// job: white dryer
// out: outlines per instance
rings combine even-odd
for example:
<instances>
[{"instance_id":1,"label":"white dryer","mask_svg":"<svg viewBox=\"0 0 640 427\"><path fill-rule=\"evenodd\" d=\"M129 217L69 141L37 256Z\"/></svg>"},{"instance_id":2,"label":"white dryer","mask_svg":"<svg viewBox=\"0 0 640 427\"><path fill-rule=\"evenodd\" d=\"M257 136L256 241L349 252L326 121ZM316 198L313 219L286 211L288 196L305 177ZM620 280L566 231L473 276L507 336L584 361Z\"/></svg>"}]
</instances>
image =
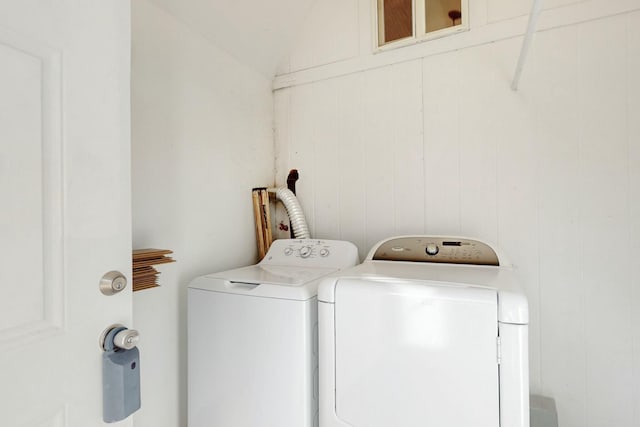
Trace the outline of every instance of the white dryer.
<instances>
[{"instance_id":1,"label":"white dryer","mask_svg":"<svg viewBox=\"0 0 640 427\"><path fill-rule=\"evenodd\" d=\"M319 279L342 268L353 266L358 262L357 248L350 242L325 240L275 240L260 264L199 277L191 282L188 289L188 427L310 427L318 424L317 288Z\"/></svg>"},{"instance_id":2,"label":"white dryer","mask_svg":"<svg viewBox=\"0 0 640 427\"><path fill-rule=\"evenodd\" d=\"M322 281L318 292L320 339L320 427L529 427L528 356L528 311L526 298L520 289L513 271L490 246L477 240L427 236L394 237L381 242L373 248L363 263Z\"/></svg>"}]
</instances>

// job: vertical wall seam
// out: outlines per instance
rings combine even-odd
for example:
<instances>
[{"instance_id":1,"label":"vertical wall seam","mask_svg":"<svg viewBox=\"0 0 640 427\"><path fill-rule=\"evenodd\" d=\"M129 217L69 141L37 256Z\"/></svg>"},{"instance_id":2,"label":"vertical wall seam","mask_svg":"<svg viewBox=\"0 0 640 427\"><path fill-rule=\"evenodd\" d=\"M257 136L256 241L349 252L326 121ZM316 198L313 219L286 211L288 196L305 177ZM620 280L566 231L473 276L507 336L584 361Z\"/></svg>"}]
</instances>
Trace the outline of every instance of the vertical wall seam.
<instances>
[{"instance_id":1,"label":"vertical wall seam","mask_svg":"<svg viewBox=\"0 0 640 427\"><path fill-rule=\"evenodd\" d=\"M539 321L538 332L539 340L538 344L539 348L538 353L540 392L545 393L542 350L544 338L543 332L542 309L544 297L541 276L541 250L540 252L541 240L540 213L541 209L540 172L541 155L538 141L538 137L540 130L540 109L538 105L534 103L534 111L532 127L532 133L530 141L533 146L535 157L535 172L533 181L535 186L535 196L536 246L536 286L538 293L538 317ZM534 80L538 75L536 50L534 44L531 61L531 75Z\"/></svg>"},{"instance_id":2,"label":"vertical wall seam","mask_svg":"<svg viewBox=\"0 0 640 427\"><path fill-rule=\"evenodd\" d=\"M534 192L536 199L535 223L536 231L536 251L535 269L536 273L535 282L535 288L537 292L538 342L538 381L540 390L544 392L543 367L543 321L543 290L541 285L540 252L540 237L541 233L540 226L540 199L539 180L534 178ZM540 110L534 106L533 109L533 131L528 142L533 145L536 158L536 168L535 173L537 178L539 171L539 147L537 143L537 124L539 120ZM539 51L534 43L530 53L529 61L531 70L530 77L535 78L537 74L539 60L536 54ZM522 94L517 96L524 96Z\"/></svg>"},{"instance_id":3,"label":"vertical wall seam","mask_svg":"<svg viewBox=\"0 0 640 427\"><path fill-rule=\"evenodd\" d=\"M628 267L628 280L630 291L629 320L628 324L633 325L634 316L633 313L633 307L635 300L633 268L629 254L631 253L632 247L632 241L630 236L633 236L634 228L632 218L633 213L631 200L633 191L632 169L631 131L630 119L631 109L631 101L630 90L625 92L626 98L625 113L626 143L627 177L627 190L626 195L628 224L627 243L627 258L626 263ZM631 63L630 59L631 43L631 13L626 16L626 28L625 83L625 87L629 87ZM636 349L635 338L631 339L631 358L632 374L631 399L632 403L636 401L637 387L634 386L634 380L637 374ZM638 415L640 410L637 405L633 405L632 420L638 420Z\"/></svg>"},{"instance_id":4,"label":"vertical wall seam","mask_svg":"<svg viewBox=\"0 0 640 427\"><path fill-rule=\"evenodd\" d=\"M338 165L338 180L336 200L336 212L337 232L341 240L344 240L342 233L341 209L342 191L342 185L340 185L343 181L343 175L344 177L343 169L340 165L340 160L338 159L344 158L342 150L343 144L340 143L345 139L345 130L344 113L342 115L344 102L343 96L344 92L338 92L335 111L339 112L338 116L339 124L340 124L339 129L340 132L337 139L339 156L337 161Z\"/></svg>"},{"instance_id":5,"label":"vertical wall seam","mask_svg":"<svg viewBox=\"0 0 640 427\"><path fill-rule=\"evenodd\" d=\"M366 170L366 156L364 156L364 148L367 140L363 136L364 110L363 96L365 81L365 75L357 75L357 86L356 96L358 97L357 104L359 106L358 111L359 113L357 117L358 122L357 126L358 134L358 140L359 142L358 147L361 152L360 158L362 170L364 174L364 180L365 186L363 195L363 207L365 211L365 222L362 230L361 241L364 246L365 246L364 251L368 250L367 243L366 210L367 203ZM362 256L366 255L366 252L362 254Z\"/></svg>"},{"instance_id":6,"label":"vertical wall seam","mask_svg":"<svg viewBox=\"0 0 640 427\"><path fill-rule=\"evenodd\" d=\"M425 97L424 74L424 69L425 59L420 59L420 78L421 100L421 133L422 145L421 143L422 151L422 165L423 207L423 233L427 234L427 214L428 216L427 204L428 194L427 196L426 173L426 142L426 130L425 107Z\"/></svg>"},{"instance_id":7,"label":"vertical wall seam","mask_svg":"<svg viewBox=\"0 0 640 427\"><path fill-rule=\"evenodd\" d=\"M310 138L312 160L311 165L311 174L312 178L311 189L312 211L311 219L312 237L317 237L317 225L316 216L317 194L316 192L317 188L316 179L317 181L317 158L316 154L317 136L317 130L318 122L316 119L318 115L317 109L319 104L317 101L316 95L317 85L313 84L310 88L313 114L311 115L312 127Z\"/></svg>"},{"instance_id":8,"label":"vertical wall seam","mask_svg":"<svg viewBox=\"0 0 640 427\"><path fill-rule=\"evenodd\" d=\"M463 233L462 218L462 153L461 155L462 139L462 103L460 93L456 98L457 130L456 141L456 145L458 168L458 184L457 188L458 196L458 230L460 235L465 234ZM463 68L461 58L461 53L459 51L454 53L457 60L456 62L455 75L459 82L462 82L462 74L461 69ZM459 91L462 85L456 85L456 89Z\"/></svg>"},{"instance_id":9,"label":"vertical wall seam","mask_svg":"<svg viewBox=\"0 0 640 427\"><path fill-rule=\"evenodd\" d=\"M494 147L494 172L495 198L494 202L495 214L495 240L498 247L502 247L500 240L500 187L499 189L500 175L499 158L500 144L497 135L493 134L496 128L494 120L496 120L495 111L493 111L491 118L491 132L489 133ZM491 48L495 50L495 47ZM497 55L493 56L497 58Z\"/></svg>"},{"instance_id":10,"label":"vertical wall seam","mask_svg":"<svg viewBox=\"0 0 640 427\"><path fill-rule=\"evenodd\" d=\"M292 166L291 137L293 129L293 120L291 120L292 112L292 107L293 91L288 91L287 100L287 119L289 122L288 126L287 139L287 167L285 170Z\"/></svg>"},{"instance_id":11,"label":"vertical wall seam","mask_svg":"<svg viewBox=\"0 0 640 427\"><path fill-rule=\"evenodd\" d=\"M271 93L272 103L272 115L271 119L272 133L272 145L273 161L272 166L273 182L274 186L276 185L277 175L277 166L278 158L277 151L278 147L277 142L277 131L276 112L277 108L276 103L276 92L272 90Z\"/></svg>"},{"instance_id":12,"label":"vertical wall seam","mask_svg":"<svg viewBox=\"0 0 640 427\"><path fill-rule=\"evenodd\" d=\"M576 62L577 66L576 72L577 78L576 90L578 101L578 130L577 153L576 153L578 169L577 173L579 181L584 171L582 146L583 142L584 134L581 124L583 123L584 116L583 107L580 98L581 89L584 85L582 81L584 77L582 76L583 71L581 66L582 60L581 28L577 26L576 33L576 54L577 58ZM578 244L579 248L578 255L578 275L580 283L584 283L584 275L583 262L585 238L584 235L584 227L582 211L584 203L583 188L578 191L578 199L577 219L579 240ZM588 369L589 361L589 355L585 348L584 353L584 378L583 417L585 421L585 427L589 427L588 407L589 387ZM586 341L587 331L586 305L587 297L586 290L581 296L582 334Z\"/></svg>"},{"instance_id":13,"label":"vertical wall seam","mask_svg":"<svg viewBox=\"0 0 640 427\"><path fill-rule=\"evenodd\" d=\"M368 250L369 242L368 244L369 209L367 209L368 203L369 180L367 179L368 175L368 169L369 163L367 157L367 150L364 148L367 142L363 140L360 147L361 151L361 156L363 160L363 169L365 178L364 181L364 239L365 251ZM365 127L365 110L364 94L367 93L367 75L362 73L362 89L359 94L360 102L362 106L359 118L360 122L359 129L363 131ZM366 255L366 251L365 253L361 255Z\"/></svg>"},{"instance_id":14,"label":"vertical wall seam","mask_svg":"<svg viewBox=\"0 0 640 427\"><path fill-rule=\"evenodd\" d=\"M398 208L396 202L397 198L396 191L396 185L397 179L396 175L398 170L397 165L397 150L392 149L393 167L393 172L391 175L391 206L393 206L393 233L397 235L397 216ZM397 104L398 98L395 94L395 83L394 79L389 79L390 83L387 88L393 101L391 104L392 108L392 115L386 115L386 124L389 125L388 120L389 116L393 117L393 122L394 124L398 123L397 119L399 116L399 109ZM396 126L392 126L393 130L392 147L398 146L399 133ZM394 67L384 70L391 72Z\"/></svg>"}]
</instances>

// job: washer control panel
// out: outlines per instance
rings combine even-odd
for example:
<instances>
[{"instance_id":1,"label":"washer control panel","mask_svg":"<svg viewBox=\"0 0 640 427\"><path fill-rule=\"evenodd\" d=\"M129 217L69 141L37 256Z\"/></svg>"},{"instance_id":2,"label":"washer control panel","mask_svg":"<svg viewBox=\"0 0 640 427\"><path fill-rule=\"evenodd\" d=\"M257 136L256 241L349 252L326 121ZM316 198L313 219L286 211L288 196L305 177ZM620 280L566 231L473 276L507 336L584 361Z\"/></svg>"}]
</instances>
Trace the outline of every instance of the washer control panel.
<instances>
[{"instance_id":1,"label":"washer control panel","mask_svg":"<svg viewBox=\"0 0 640 427\"><path fill-rule=\"evenodd\" d=\"M374 250L372 260L444 263L499 266L499 260L495 251L487 244L479 241L463 238L455 238L428 236L396 237L383 242Z\"/></svg>"},{"instance_id":2,"label":"washer control panel","mask_svg":"<svg viewBox=\"0 0 640 427\"><path fill-rule=\"evenodd\" d=\"M330 267L341 268L348 266L358 264L358 255L357 248L352 243L344 241L313 239L279 239L274 241L265 257L261 262L261 264L319 267Z\"/></svg>"}]
</instances>

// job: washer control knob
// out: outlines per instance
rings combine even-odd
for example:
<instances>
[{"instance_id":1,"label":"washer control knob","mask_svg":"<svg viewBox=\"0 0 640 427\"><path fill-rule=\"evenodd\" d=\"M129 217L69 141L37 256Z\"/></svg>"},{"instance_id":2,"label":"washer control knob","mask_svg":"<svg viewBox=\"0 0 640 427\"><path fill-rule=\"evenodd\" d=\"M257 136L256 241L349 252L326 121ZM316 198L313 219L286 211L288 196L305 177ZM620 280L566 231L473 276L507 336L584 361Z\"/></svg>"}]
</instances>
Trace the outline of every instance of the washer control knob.
<instances>
[{"instance_id":1,"label":"washer control knob","mask_svg":"<svg viewBox=\"0 0 640 427\"><path fill-rule=\"evenodd\" d=\"M426 246L426 251L427 255L433 256L437 255L439 251L439 247L435 244L431 243Z\"/></svg>"},{"instance_id":2,"label":"washer control knob","mask_svg":"<svg viewBox=\"0 0 640 427\"><path fill-rule=\"evenodd\" d=\"M321 257L325 257L329 256L330 253L328 249L324 248L319 251Z\"/></svg>"},{"instance_id":3,"label":"washer control knob","mask_svg":"<svg viewBox=\"0 0 640 427\"><path fill-rule=\"evenodd\" d=\"M287 256L289 256L293 253L293 249L290 247L288 247L284 249L284 254Z\"/></svg>"},{"instance_id":4,"label":"washer control knob","mask_svg":"<svg viewBox=\"0 0 640 427\"><path fill-rule=\"evenodd\" d=\"M312 254L312 250L310 246L304 246L300 248L299 252L301 257L303 258L307 258Z\"/></svg>"}]
</instances>

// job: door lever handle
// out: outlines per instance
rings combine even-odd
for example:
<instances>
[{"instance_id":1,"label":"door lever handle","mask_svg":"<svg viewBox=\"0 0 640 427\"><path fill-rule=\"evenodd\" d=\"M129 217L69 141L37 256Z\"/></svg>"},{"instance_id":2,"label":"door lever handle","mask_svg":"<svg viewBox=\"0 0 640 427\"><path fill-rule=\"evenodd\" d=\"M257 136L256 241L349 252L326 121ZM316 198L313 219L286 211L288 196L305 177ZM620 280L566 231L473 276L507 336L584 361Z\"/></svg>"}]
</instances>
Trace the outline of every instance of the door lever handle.
<instances>
[{"instance_id":1,"label":"door lever handle","mask_svg":"<svg viewBox=\"0 0 640 427\"><path fill-rule=\"evenodd\" d=\"M139 333L137 330L129 329L120 324L115 324L106 328L102 333L99 340L100 346L104 351L117 351L117 349L126 350L130 350L136 347L139 341Z\"/></svg>"},{"instance_id":2,"label":"door lever handle","mask_svg":"<svg viewBox=\"0 0 640 427\"><path fill-rule=\"evenodd\" d=\"M139 331L130 329L126 329L116 333L113 339L114 346L125 350L129 350L137 346L139 339Z\"/></svg>"}]
</instances>

